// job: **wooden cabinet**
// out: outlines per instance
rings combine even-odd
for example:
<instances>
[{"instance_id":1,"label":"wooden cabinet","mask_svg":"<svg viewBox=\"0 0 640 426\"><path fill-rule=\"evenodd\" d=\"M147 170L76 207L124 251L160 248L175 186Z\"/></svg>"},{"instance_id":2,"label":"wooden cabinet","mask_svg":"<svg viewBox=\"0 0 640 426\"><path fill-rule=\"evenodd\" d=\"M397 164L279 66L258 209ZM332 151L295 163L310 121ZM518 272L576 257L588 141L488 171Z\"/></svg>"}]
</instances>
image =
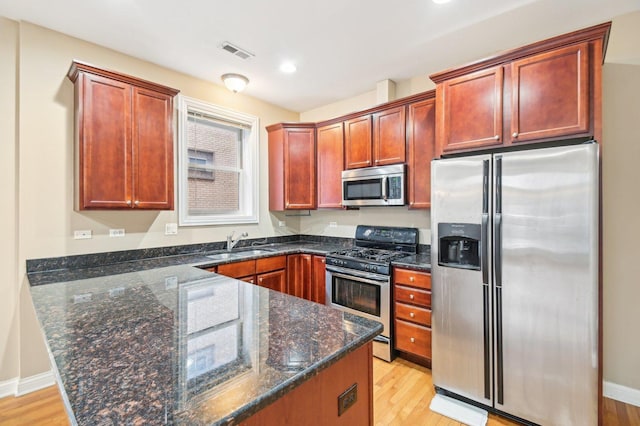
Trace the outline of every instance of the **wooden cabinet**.
<instances>
[{"instance_id":1,"label":"wooden cabinet","mask_svg":"<svg viewBox=\"0 0 640 426\"><path fill-rule=\"evenodd\" d=\"M370 114L362 116L351 119L344 122L345 150L345 169L351 169L373 166L372 157L372 118Z\"/></svg>"},{"instance_id":2,"label":"wooden cabinet","mask_svg":"<svg viewBox=\"0 0 640 426\"><path fill-rule=\"evenodd\" d=\"M598 140L602 138L601 85L601 69L604 42L610 29L610 22L543 41L455 69L432 75L431 79L436 83L437 155L463 151L499 147L506 147L522 143L545 142L580 137L593 137Z\"/></svg>"},{"instance_id":3,"label":"wooden cabinet","mask_svg":"<svg viewBox=\"0 0 640 426\"><path fill-rule=\"evenodd\" d=\"M269 147L269 210L276 211L303 209L316 209L316 158L315 123L299 123L293 124L281 123L267 127Z\"/></svg>"},{"instance_id":4,"label":"wooden cabinet","mask_svg":"<svg viewBox=\"0 0 640 426\"><path fill-rule=\"evenodd\" d=\"M283 292L286 290L286 256L272 256L272 257L222 264L208 270L223 275L249 282L264 287Z\"/></svg>"},{"instance_id":5,"label":"wooden cabinet","mask_svg":"<svg viewBox=\"0 0 640 426\"><path fill-rule=\"evenodd\" d=\"M326 260L325 256L312 255L312 268L311 291L310 300L324 305L326 301Z\"/></svg>"},{"instance_id":6,"label":"wooden cabinet","mask_svg":"<svg viewBox=\"0 0 640 426\"><path fill-rule=\"evenodd\" d=\"M412 103L408 105L408 118L407 122L408 134L407 184L409 208L414 209L430 208L431 204L430 200L431 190L430 186L431 174L431 162L435 154L435 99L433 98Z\"/></svg>"},{"instance_id":7,"label":"wooden cabinet","mask_svg":"<svg viewBox=\"0 0 640 426\"><path fill-rule=\"evenodd\" d=\"M431 277L429 273L395 267L393 271L394 301L395 349L404 353L425 364L430 365L431 361Z\"/></svg>"},{"instance_id":8,"label":"wooden cabinet","mask_svg":"<svg viewBox=\"0 0 640 426\"><path fill-rule=\"evenodd\" d=\"M397 106L399 107L390 108L373 114L373 165L378 166L392 164L404 163L406 158L406 115L404 106Z\"/></svg>"},{"instance_id":9,"label":"wooden cabinet","mask_svg":"<svg viewBox=\"0 0 640 426\"><path fill-rule=\"evenodd\" d=\"M77 169L75 183L78 209L145 209L172 210L174 205L173 154L173 98L179 91L122 74L97 68L74 60L68 74L75 87L75 109Z\"/></svg>"},{"instance_id":10,"label":"wooden cabinet","mask_svg":"<svg viewBox=\"0 0 640 426\"><path fill-rule=\"evenodd\" d=\"M308 254L293 254L287 256L287 294L288 294L309 300L311 299L311 285L312 255Z\"/></svg>"},{"instance_id":11,"label":"wooden cabinet","mask_svg":"<svg viewBox=\"0 0 640 426\"><path fill-rule=\"evenodd\" d=\"M401 163L405 162L406 156L406 138L405 107L402 105L353 118L344 122L345 142L345 168L350 169Z\"/></svg>"},{"instance_id":12,"label":"wooden cabinet","mask_svg":"<svg viewBox=\"0 0 640 426\"><path fill-rule=\"evenodd\" d=\"M318 208L340 208L342 199L342 186L341 173L344 167L344 138L343 123L341 122L325 126L318 127L316 132L317 138L317 182L318 180L317 205Z\"/></svg>"}]
</instances>

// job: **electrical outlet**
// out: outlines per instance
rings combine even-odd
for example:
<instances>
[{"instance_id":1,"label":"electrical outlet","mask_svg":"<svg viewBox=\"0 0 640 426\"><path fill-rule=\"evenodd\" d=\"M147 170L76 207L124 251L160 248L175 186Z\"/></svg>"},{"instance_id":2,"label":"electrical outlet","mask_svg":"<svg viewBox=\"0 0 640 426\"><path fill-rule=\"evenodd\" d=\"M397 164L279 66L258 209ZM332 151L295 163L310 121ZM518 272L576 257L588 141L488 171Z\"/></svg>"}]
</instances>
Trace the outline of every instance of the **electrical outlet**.
<instances>
[{"instance_id":1,"label":"electrical outlet","mask_svg":"<svg viewBox=\"0 0 640 426\"><path fill-rule=\"evenodd\" d=\"M165 226L165 235L176 235L178 232L177 223L167 223Z\"/></svg>"},{"instance_id":2,"label":"electrical outlet","mask_svg":"<svg viewBox=\"0 0 640 426\"><path fill-rule=\"evenodd\" d=\"M177 276L170 276L165 278L165 289L168 290L177 288L178 280Z\"/></svg>"},{"instance_id":3,"label":"electrical outlet","mask_svg":"<svg viewBox=\"0 0 640 426\"><path fill-rule=\"evenodd\" d=\"M125 292L125 288L123 287L117 287L119 288L110 289L109 292L109 296L112 298L119 297L117 296L122 296Z\"/></svg>"},{"instance_id":4,"label":"electrical outlet","mask_svg":"<svg viewBox=\"0 0 640 426\"><path fill-rule=\"evenodd\" d=\"M109 232L109 236L112 237L124 237L125 235L125 229L110 229Z\"/></svg>"},{"instance_id":5,"label":"electrical outlet","mask_svg":"<svg viewBox=\"0 0 640 426\"><path fill-rule=\"evenodd\" d=\"M357 402L357 383L355 383L340 395L338 397L338 416L340 416L347 410Z\"/></svg>"},{"instance_id":6,"label":"electrical outlet","mask_svg":"<svg viewBox=\"0 0 640 426\"><path fill-rule=\"evenodd\" d=\"M91 293L87 293L83 294L73 295L73 302L74 304L83 303L91 301L92 295Z\"/></svg>"},{"instance_id":7,"label":"electrical outlet","mask_svg":"<svg viewBox=\"0 0 640 426\"><path fill-rule=\"evenodd\" d=\"M285 221L278 221L278 226L281 227L285 227L286 225Z\"/></svg>"},{"instance_id":8,"label":"electrical outlet","mask_svg":"<svg viewBox=\"0 0 640 426\"><path fill-rule=\"evenodd\" d=\"M74 239L91 239L92 237L92 231L90 230L77 230L75 231L74 232Z\"/></svg>"},{"instance_id":9,"label":"electrical outlet","mask_svg":"<svg viewBox=\"0 0 640 426\"><path fill-rule=\"evenodd\" d=\"M332 228L337 228L337 222L331 221L333 222L329 222L329 227Z\"/></svg>"}]
</instances>

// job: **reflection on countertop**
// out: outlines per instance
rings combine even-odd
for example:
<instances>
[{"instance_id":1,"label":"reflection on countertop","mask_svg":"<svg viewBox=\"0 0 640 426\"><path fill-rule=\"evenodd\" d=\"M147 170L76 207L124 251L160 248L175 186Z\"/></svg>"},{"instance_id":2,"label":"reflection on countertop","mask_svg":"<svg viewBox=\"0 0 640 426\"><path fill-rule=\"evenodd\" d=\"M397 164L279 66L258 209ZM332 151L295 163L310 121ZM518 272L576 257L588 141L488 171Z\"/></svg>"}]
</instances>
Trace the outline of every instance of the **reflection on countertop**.
<instances>
[{"instance_id":1,"label":"reflection on countertop","mask_svg":"<svg viewBox=\"0 0 640 426\"><path fill-rule=\"evenodd\" d=\"M379 323L290 296L185 265L180 265L30 287L32 297L69 410L79 424L170 424L221 424L241 421L370 340L382 330Z\"/></svg>"}]
</instances>

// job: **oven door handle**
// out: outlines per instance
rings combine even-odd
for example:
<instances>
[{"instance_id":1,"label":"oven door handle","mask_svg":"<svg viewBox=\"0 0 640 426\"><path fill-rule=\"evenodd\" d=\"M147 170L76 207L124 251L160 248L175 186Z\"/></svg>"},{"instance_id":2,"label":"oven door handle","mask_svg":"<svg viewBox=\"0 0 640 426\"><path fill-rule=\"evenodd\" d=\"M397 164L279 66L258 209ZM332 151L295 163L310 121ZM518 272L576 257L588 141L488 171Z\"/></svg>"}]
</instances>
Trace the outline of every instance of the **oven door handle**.
<instances>
[{"instance_id":1,"label":"oven door handle","mask_svg":"<svg viewBox=\"0 0 640 426\"><path fill-rule=\"evenodd\" d=\"M375 285L381 286L389 284L389 279L385 275L384 279L373 279L370 277L366 277L349 272L350 273L342 273L337 271L333 268L327 267L326 269L332 276L349 280L362 282L369 283Z\"/></svg>"}]
</instances>

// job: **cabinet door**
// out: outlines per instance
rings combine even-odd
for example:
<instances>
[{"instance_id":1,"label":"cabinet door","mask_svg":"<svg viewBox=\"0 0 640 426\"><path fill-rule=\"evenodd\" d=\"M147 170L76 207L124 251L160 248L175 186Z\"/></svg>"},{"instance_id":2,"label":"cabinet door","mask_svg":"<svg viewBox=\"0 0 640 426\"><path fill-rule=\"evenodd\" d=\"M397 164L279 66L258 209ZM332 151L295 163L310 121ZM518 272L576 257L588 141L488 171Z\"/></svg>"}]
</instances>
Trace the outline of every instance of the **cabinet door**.
<instances>
[{"instance_id":1,"label":"cabinet door","mask_svg":"<svg viewBox=\"0 0 640 426\"><path fill-rule=\"evenodd\" d=\"M498 146L502 144L502 137L503 69L501 65L491 68L448 80L441 84L436 93L439 111L440 122L441 126L438 131L438 146L441 153L485 147Z\"/></svg>"},{"instance_id":2,"label":"cabinet door","mask_svg":"<svg viewBox=\"0 0 640 426\"><path fill-rule=\"evenodd\" d=\"M342 199L342 184L341 175L344 165L344 141L343 122L331 125L317 128L317 171L318 191L317 208L340 208Z\"/></svg>"},{"instance_id":3,"label":"cabinet door","mask_svg":"<svg viewBox=\"0 0 640 426\"><path fill-rule=\"evenodd\" d=\"M141 88L133 87L133 133L132 137L133 147L133 183L134 207L141 209L162 209L169 210L173 209L174 198L173 193L173 142L172 119L173 114L172 97L164 94Z\"/></svg>"},{"instance_id":4,"label":"cabinet door","mask_svg":"<svg viewBox=\"0 0 640 426\"><path fill-rule=\"evenodd\" d=\"M588 134L590 129L589 118L589 47L587 42L536 55L512 62L511 67L512 89L512 99L511 136L514 143L542 139Z\"/></svg>"},{"instance_id":5,"label":"cabinet door","mask_svg":"<svg viewBox=\"0 0 640 426\"><path fill-rule=\"evenodd\" d=\"M316 155L315 148L315 129L311 128L304 128L300 129L285 129L284 155L285 173L284 179L285 203L285 209L316 209L316 185L315 162Z\"/></svg>"},{"instance_id":6,"label":"cabinet door","mask_svg":"<svg viewBox=\"0 0 640 426\"><path fill-rule=\"evenodd\" d=\"M379 112L373 115L373 161L375 166L404 163L406 158L406 130L405 109L404 105Z\"/></svg>"},{"instance_id":7,"label":"cabinet door","mask_svg":"<svg viewBox=\"0 0 640 426\"><path fill-rule=\"evenodd\" d=\"M80 77L78 100L82 110L77 112L79 123L78 131L79 145L79 174L78 179L79 209L131 208L132 193L131 182L131 87L127 83L83 73Z\"/></svg>"},{"instance_id":8,"label":"cabinet door","mask_svg":"<svg viewBox=\"0 0 640 426\"><path fill-rule=\"evenodd\" d=\"M235 278L240 278L254 275L256 270L254 265L256 264L255 260L246 260L248 261L232 262L234 263L222 264L217 266L217 273L230 277Z\"/></svg>"},{"instance_id":9,"label":"cabinet door","mask_svg":"<svg viewBox=\"0 0 640 426\"><path fill-rule=\"evenodd\" d=\"M409 209L430 208L431 176L431 161L434 157L435 139L435 99L431 99L408 105L409 114L408 125L409 136L408 181L408 189Z\"/></svg>"},{"instance_id":10,"label":"cabinet door","mask_svg":"<svg viewBox=\"0 0 640 426\"><path fill-rule=\"evenodd\" d=\"M287 256L287 294L310 300L311 298L311 255L307 254L296 254Z\"/></svg>"},{"instance_id":11,"label":"cabinet door","mask_svg":"<svg viewBox=\"0 0 640 426\"><path fill-rule=\"evenodd\" d=\"M372 119L371 115L367 115L349 120L344 123L345 139L345 165L346 169L351 169L372 166Z\"/></svg>"},{"instance_id":12,"label":"cabinet door","mask_svg":"<svg viewBox=\"0 0 640 426\"><path fill-rule=\"evenodd\" d=\"M257 275L257 282L259 286L264 287L281 292L285 292L286 288L286 274L285 270L279 270Z\"/></svg>"},{"instance_id":13,"label":"cabinet door","mask_svg":"<svg viewBox=\"0 0 640 426\"><path fill-rule=\"evenodd\" d=\"M326 298L326 258L323 256L318 256L314 255L312 258L312 280L310 300L321 304L325 304Z\"/></svg>"}]
</instances>

